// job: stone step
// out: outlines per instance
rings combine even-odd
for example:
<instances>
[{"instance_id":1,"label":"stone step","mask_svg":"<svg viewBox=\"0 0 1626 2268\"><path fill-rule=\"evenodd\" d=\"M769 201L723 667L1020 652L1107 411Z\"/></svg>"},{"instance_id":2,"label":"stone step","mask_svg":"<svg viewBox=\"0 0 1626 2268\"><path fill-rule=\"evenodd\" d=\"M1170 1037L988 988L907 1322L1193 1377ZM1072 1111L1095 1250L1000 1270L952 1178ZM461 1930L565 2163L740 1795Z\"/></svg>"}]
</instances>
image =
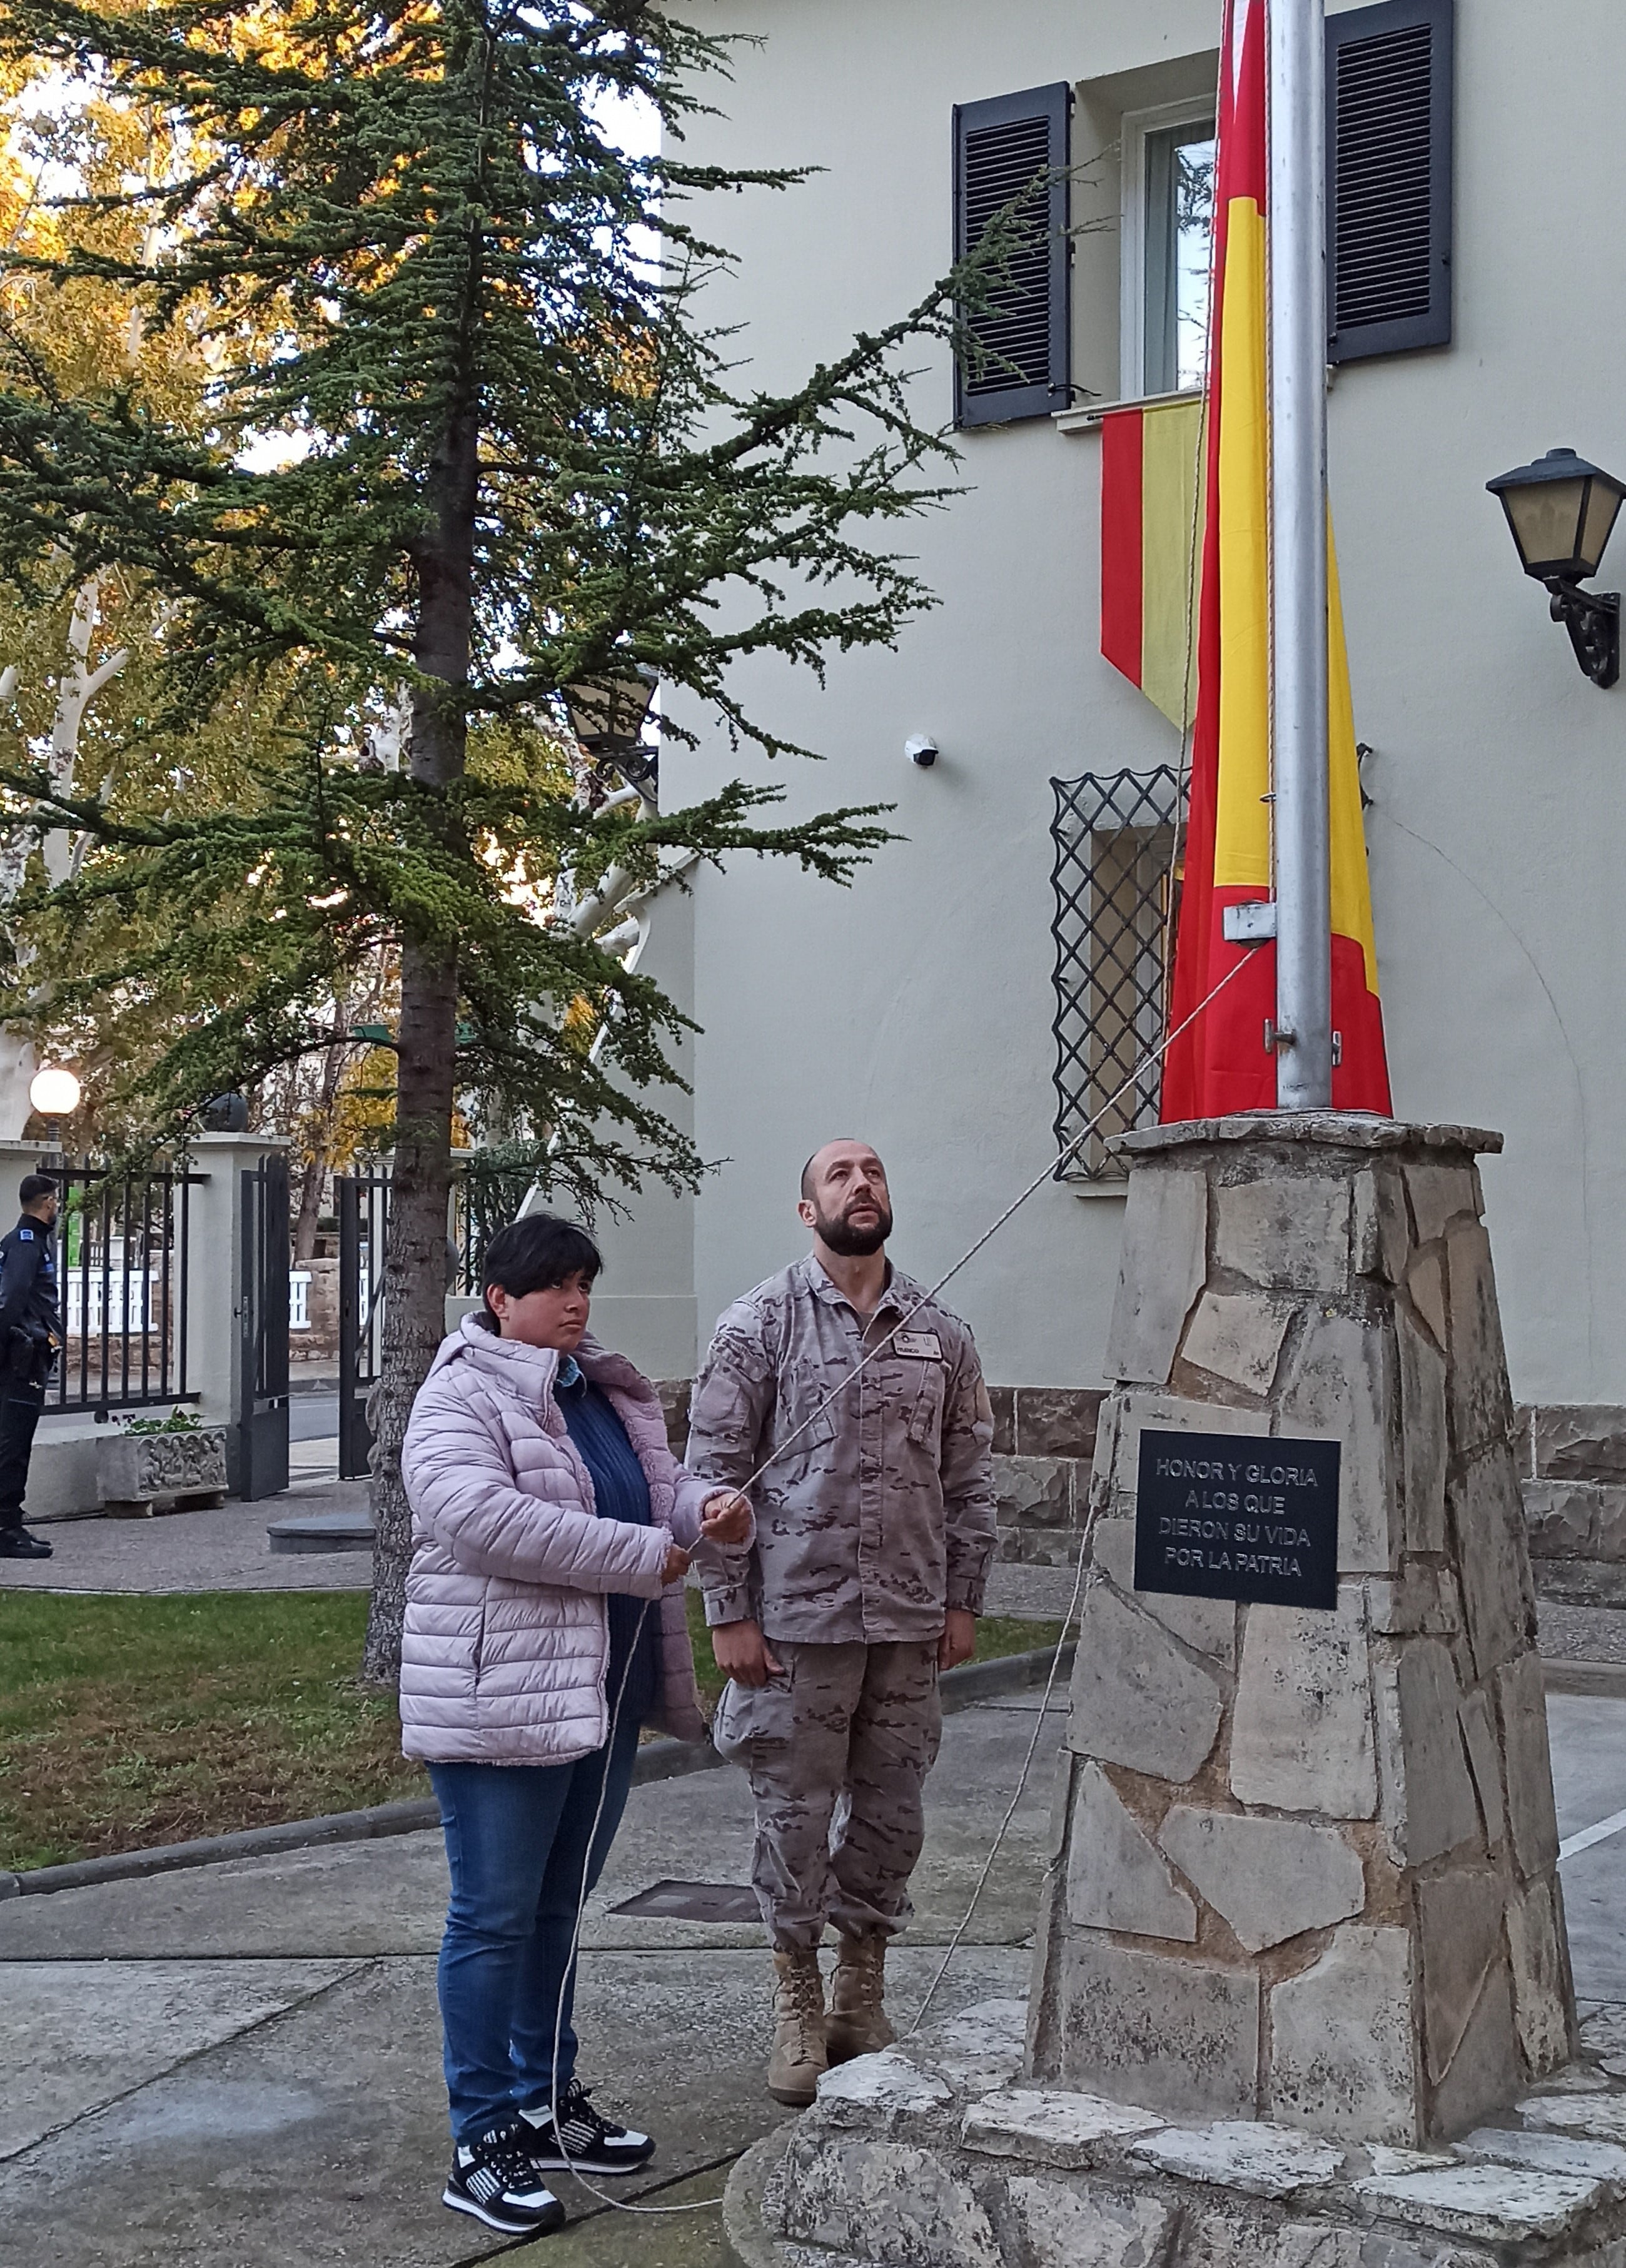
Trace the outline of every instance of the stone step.
<instances>
[{"instance_id":1,"label":"stone step","mask_svg":"<svg viewBox=\"0 0 1626 2268\"><path fill-rule=\"evenodd\" d=\"M1516 2109L1522 2126L1478 2129L1453 2148L1424 2152L1249 2118L1171 2124L1137 2105L1037 2083L1022 2074L1024 2027L1019 2002L988 2002L827 2074L809 2111L739 2163L730 2182L724 2219L730 2255L747 2268L888 2268L898 2261L930 2260L935 2268L1009 2268L1013 2232L1028 2268L1126 2268L1153 2260L1166 2268L1600 2268L1626 2256L1619 2121L1626 2109L1626 2084L1593 2060L1576 2062Z\"/></svg>"},{"instance_id":2,"label":"stone step","mask_svg":"<svg viewBox=\"0 0 1626 2268\"><path fill-rule=\"evenodd\" d=\"M374 1529L370 1517L363 1512L339 1511L287 1516L268 1525L269 1548L273 1554L344 1552L372 1550Z\"/></svg>"}]
</instances>

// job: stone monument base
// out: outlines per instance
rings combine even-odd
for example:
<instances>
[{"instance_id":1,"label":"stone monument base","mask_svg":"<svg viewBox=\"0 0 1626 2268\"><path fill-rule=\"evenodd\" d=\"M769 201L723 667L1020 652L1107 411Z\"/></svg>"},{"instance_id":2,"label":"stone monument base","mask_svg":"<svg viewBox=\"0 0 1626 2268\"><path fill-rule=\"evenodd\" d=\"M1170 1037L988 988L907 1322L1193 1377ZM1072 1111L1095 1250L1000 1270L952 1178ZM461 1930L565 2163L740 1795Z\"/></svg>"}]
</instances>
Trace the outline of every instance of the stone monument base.
<instances>
[{"instance_id":1,"label":"stone monument base","mask_svg":"<svg viewBox=\"0 0 1626 2268\"><path fill-rule=\"evenodd\" d=\"M814 2108L749 2151L731 2176L724 2213L728 2249L748 2268L1626 2268L1626 2027L1617 2013L1598 2016L1586 2029L1581 2057L1539 2085L1505 2119L1431 2152L1352 2144L1258 2120L1180 2121L1125 2103L1024 2082L1026 2007L995 2000L827 2076Z\"/></svg>"}]
</instances>

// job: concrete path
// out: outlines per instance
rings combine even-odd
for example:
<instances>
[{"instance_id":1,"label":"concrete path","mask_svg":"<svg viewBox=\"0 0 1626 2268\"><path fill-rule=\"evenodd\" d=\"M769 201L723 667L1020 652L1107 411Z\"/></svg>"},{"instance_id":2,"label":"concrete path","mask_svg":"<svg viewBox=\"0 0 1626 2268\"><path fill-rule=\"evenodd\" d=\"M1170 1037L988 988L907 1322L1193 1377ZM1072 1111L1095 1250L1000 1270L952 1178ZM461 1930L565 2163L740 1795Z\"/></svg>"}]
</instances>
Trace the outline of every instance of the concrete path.
<instances>
[{"instance_id":1,"label":"concrete path","mask_svg":"<svg viewBox=\"0 0 1626 2268\"><path fill-rule=\"evenodd\" d=\"M458 2268L502 2248L437 2204L446 2151L433 1975L445 1885L438 1837L423 1833L11 1902L0 1910L0 2253L17 2268ZM754 1928L617 1916L613 1906L661 1879L741 1883L749 1869L749 1801L741 1775L718 1771L639 1789L588 1919L580 2006L585 2076L607 2100L658 2129L664 2146L648 2178L614 2191L658 2204L716 2196L727 2161L782 2116L761 2093L769 1965ZM1037 1731L1034 1767L1013 1829L933 2012L1025 1989L1062 1709L1041 1719L1037 1693L1010 1697L951 1718L930 1793L928 1851L916 1881L916 1918L892 1962L894 2009L911 2015L938 1970ZM1563 1861L1578 1992L1591 2004L1626 1998L1626 1702L1557 1695L1550 1704L1561 1832L1568 1839L1622 1813L1616 1831ZM718 2268L715 2215L633 2220L568 2184L573 2227L519 2256L559 2268Z\"/></svg>"},{"instance_id":2,"label":"concrete path","mask_svg":"<svg viewBox=\"0 0 1626 2268\"><path fill-rule=\"evenodd\" d=\"M451 2268L500 2248L437 2203L446 2154L433 1973L446 1886L438 1837L426 1833L6 1903L0 1910L0 2225L5 2268ZM608 1908L664 1878L743 1883L750 1863L749 1794L740 1774L717 1771L638 1790L590 1916L579 2004L585 2080L662 2134L658 2164L634 2191L717 2169L783 2115L761 2093L769 1968L755 1927L629 1919ZM894 2007L912 2014L941 1963L1039 1723L1035 1697L1026 1707L982 1707L951 1718L931 1793L930 1846L917 1881L917 1918L893 1962ZM1028 1794L934 2013L1024 1989L1061 1716L1046 1719ZM574 2255L548 2242L553 2262L703 2263L716 2257L714 2215L622 2222ZM572 2213L608 2213L594 2198L577 2193Z\"/></svg>"},{"instance_id":3,"label":"concrete path","mask_svg":"<svg viewBox=\"0 0 1626 2268\"><path fill-rule=\"evenodd\" d=\"M188 1593L210 1590L319 1590L368 1588L372 1574L371 1552L286 1556L270 1554L266 1530L270 1521L297 1512L366 1510L368 1483L341 1483L323 1471L295 1481L289 1490L253 1504L233 1499L218 1510L159 1514L150 1520L78 1519L42 1523L39 1532L55 1546L50 1560L0 1560L0 1588L78 1593Z\"/></svg>"}]
</instances>

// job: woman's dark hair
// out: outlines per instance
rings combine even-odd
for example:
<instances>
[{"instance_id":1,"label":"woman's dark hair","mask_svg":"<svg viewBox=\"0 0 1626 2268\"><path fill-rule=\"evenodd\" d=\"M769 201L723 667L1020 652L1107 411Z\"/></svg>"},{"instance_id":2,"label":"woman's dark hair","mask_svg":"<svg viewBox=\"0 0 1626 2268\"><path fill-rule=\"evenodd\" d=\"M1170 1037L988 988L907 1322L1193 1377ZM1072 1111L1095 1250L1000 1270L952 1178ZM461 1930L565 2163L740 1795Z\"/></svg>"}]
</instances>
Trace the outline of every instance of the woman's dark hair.
<instances>
[{"instance_id":1,"label":"woman's dark hair","mask_svg":"<svg viewBox=\"0 0 1626 2268\"><path fill-rule=\"evenodd\" d=\"M504 1227L490 1239L484 1252L482 1272L482 1320L493 1329L497 1323L484 1296L493 1285L500 1285L512 1297L521 1297L540 1289L557 1287L579 1272L592 1284L603 1269L602 1256L592 1238L578 1225L543 1214L532 1214Z\"/></svg>"}]
</instances>

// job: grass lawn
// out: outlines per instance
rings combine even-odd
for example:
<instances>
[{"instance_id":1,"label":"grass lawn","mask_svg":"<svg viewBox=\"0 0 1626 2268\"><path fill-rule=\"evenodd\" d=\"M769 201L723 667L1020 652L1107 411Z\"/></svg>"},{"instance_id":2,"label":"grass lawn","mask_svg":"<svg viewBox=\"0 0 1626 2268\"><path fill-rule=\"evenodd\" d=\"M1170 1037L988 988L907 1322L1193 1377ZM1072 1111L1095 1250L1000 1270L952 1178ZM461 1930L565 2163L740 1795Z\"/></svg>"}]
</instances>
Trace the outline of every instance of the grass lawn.
<instances>
[{"instance_id":1,"label":"grass lawn","mask_svg":"<svg viewBox=\"0 0 1626 2268\"><path fill-rule=\"evenodd\" d=\"M223 1593L176 1596L77 1596L0 1592L0 1868L12 1871L428 1794L427 1776L401 1756L394 1702L355 1686L368 1602L361 1593ZM979 1660L1054 1644L1061 1625L991 1617L979 1624ZM700 1684L709 1705L721 1689L697 1594L688 1597Z\"/></svg>"},{"instance_id":2,"label":"grass lawn","mask_svg":"<svg viewBox=\"0 0 1626 2268\"><path fill-rule=\"evenodd\" d=\"M355 1687L368 1602L364 1593L224 1593L163 1596L50 1595L0 1594L0 1866L12 1871L429 1793L423 1770L401 1758L394 1701Z\"/></svg>"}]
</instances>

